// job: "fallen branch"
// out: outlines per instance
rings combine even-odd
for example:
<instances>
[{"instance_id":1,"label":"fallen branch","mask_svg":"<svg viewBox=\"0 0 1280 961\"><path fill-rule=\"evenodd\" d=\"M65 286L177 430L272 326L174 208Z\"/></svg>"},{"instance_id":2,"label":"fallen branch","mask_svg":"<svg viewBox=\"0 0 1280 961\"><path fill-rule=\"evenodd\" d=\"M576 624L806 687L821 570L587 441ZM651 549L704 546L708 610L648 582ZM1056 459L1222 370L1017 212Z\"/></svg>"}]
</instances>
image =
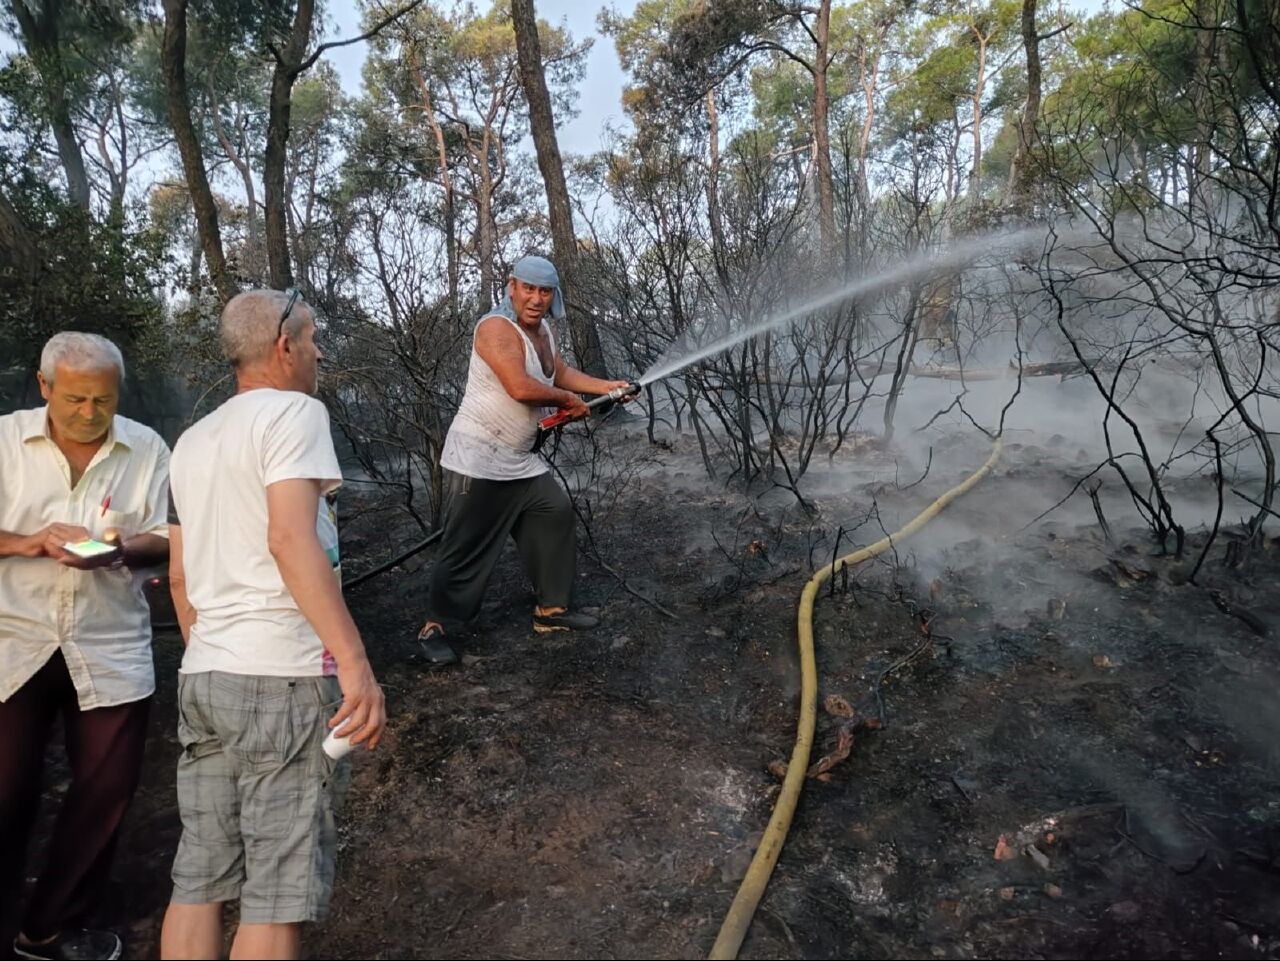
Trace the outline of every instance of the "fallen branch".
<instances>
[{"instance_id":1,"label":"fallen branch","mask_svg":"<svg viewBox=\"0 0 1280 961\"><path fill-rule=\"evenodd\" d=\"M956 367L939 367L929 368L913 367L910 372L912 376L936 379L979 381L1007 379L1017 372L1018 366L1011 363L1008 368L984 369L973 370ZM1080 361L1064 361L1023 364L1021 370L1022 376L1027 377L1060 376L1082 373L1087 369ZM1106 365L1098 364L1098 369L1103 369Z\"/></svg>"},{"instance_id":2,"label":"fallen branch","mask_svg":"<svg viewBox=\"0 0 1280 961\"><path fill-rule=\"evenodd\" d=\"M887 727L887 722L882 689L883 682L891 675L904 668L933 647L936 639L951 640L951 638L935 637L932 631L931 626L934 615L926 611L916 611L914 615L924 639L907 654L892 664L878 675L873 686L873 694L877 706L879 727Z\"/></svg>"},{"instance_id":3,"label":"fallen branch","mask_svg":"<svg viewBox=\"0 0 1280 961\"><path fill-rule=\"evenodd\" d=\"M1212 589L1208 593L1214 604L1224 613L1242 620L1255 634L1264 637L1269 635L1269 626L1260 618L1247 609L1238 607L1228 600L1220 590Z\"/></svg>"},{"instance_id":4,"label":"fallen branch","mask_svg":"<svg viewBox=\"0 0 1280 961\"><path fill-rule=\"evenodd\" d=\"M1019 533L1025 531L1066 503L1088 480L1107 466L1107 462L1103 462L1088 473L1077 480L1068 493L1056 503L1031 520L1019 529Z\"/></svg>"},{"instance_id":5,"label":"fallen branch","mask_svg":"<svg viewBox=\"0 0 1280 961\"><path fill-rule=\"evenodd\" d=\"M1188 578L1188 582L1194 584L1202 566L1207 558L1220 529L1224 506L1223 488L1224 484L1222 445L1211 428L1206 434L1214 447L1216 468L1215 472L1216 486L1216 511L1213 525L1202 551Z\"/></svg>"},{"instance_id":6,"label":"fallen branch","mask_svg":"<svg viewBox=\"0 0 1280 961\"><path fill-rule=\"evenodd\" d=\"M1098 495L1103 483L1099 481L1093 485L1086 487L1094 508L1101 530L1108 545L1114 545L1114 540L1112 532L1106 519Z\"/></svg>"},{"instance_id":7,"label":"fallen branch","mask_svg":"<svg viewBox=\"0 0 1280 961\"><path fill-rule=\"evenodd\" d=\"M1280 518L1280 513L1279 513L1246 495L1232 487L1232 493L1256 507L1257 507L1276 518Z\"/></svg>"},{"instance_id":8,"label":"fallen branch","mask_svg":"<svg viewBox=\"0 0 1280 961\"><path fill-rule=\"evenodd\" d=\"M655 600L646 596L631 586L622 575L599 557L595 555L592 559L605 571L615 578L621 587L629 593L648 604L660 613L673 620L677 620L678 616Z\"/></svg>"},{"instance_id":9,"label":"fallen branch","mask_svg":"<svg viewBox=\"0 0 1280 961\"><path fill-rule=\"evenodd\" d=\"M852 714L847 722L837 727L835 740L829 752L809 766L806 771L807 778L826 782L831 779L830 770L849 758L854 742L854 732L861 730L879 730L881 725L876 719L862 719ZM789 762L779 759L771 762L767 767L768 771L779 779L785 778L789 767Z\"/></svg>"}]
</instances>

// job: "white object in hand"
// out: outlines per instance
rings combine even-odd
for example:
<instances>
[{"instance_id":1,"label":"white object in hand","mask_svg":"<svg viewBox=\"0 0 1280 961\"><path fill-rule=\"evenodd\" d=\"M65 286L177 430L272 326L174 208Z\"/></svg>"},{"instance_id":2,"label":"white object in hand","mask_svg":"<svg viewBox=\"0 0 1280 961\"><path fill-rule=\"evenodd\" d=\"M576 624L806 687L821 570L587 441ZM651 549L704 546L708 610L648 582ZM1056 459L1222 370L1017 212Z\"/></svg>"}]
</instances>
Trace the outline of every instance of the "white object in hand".
<instances>
[{"instance_id":1,"label":"white object in hand","mask_svg":"<svg viewBox=\"0 0 1280 961\"><path fill-rule=\"evenodd\" d=\"M329 732L323 743L323 749L327 756L334 760L339 760L349 754L353 748L348 735L339 736L336 729Z\"/></svg>"},{"instance_id":2,"label":"white object in hand","mask_svg":"<svg viewBox=\"0 0 1280 961\"><path fill-rule=\"evenodd\" d=\"M82 558L91 558L119 550L119 545L106 543L93 539L88 539L80 542L68 542L63 545L65 550Z\"/></svg>"}]
</instances>

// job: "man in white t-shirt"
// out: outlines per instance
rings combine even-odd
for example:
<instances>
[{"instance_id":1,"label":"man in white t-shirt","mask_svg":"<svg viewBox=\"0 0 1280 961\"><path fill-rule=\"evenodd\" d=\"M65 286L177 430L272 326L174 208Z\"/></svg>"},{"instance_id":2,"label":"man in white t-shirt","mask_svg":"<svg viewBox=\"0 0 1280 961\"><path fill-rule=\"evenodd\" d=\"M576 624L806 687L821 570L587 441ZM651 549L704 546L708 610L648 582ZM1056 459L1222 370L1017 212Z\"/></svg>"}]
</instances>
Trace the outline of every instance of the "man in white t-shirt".
<instances>
[{"instance_id":1,"label":"man in white t-shirt","mask_svg":"<svg viewBox=\"0 0 1280 961\"><path fill-rule=\"evenodd\" d=\"M297 958L300 923L324 918L332 890L336 844L334 814L348 762L331 760L321 747L329 730L375 748L385 725L384 700L341 592L337 569L337 533L325 496L342 483L325 407L314 396L320 352L315 343L315 313L293 292L254 290L233 297L221 314L223 349L236 370L237 394L179 438L171 462L171 589L187 649L180 669L178 797L184 830L173 867L174 891L161 936L162 958L222 958L222 904L238 899L241 913L231 957Z\"/></svg>"}]
</instances>

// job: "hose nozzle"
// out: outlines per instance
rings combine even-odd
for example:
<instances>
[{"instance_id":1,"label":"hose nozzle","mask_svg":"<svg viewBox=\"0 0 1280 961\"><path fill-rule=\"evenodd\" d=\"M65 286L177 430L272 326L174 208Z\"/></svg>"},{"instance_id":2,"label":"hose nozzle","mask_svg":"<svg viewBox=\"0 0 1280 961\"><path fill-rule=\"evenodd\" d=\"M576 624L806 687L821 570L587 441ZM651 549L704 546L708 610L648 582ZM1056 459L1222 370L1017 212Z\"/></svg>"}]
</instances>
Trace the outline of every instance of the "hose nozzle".
<instances>
[{"instance_id":1,"label":"hose nozzle","mask_svg":"<svg viewBox=\"0 0 1280 961\"><path fill-rule=\"evenodd\" d=\"M629 382L628 384L614 389L606 394L588 403L587 407L592 408L603 403L606 399L611 401L618 402L638 395L642 388L638 382Z\"/></svg>"}]
</instances>

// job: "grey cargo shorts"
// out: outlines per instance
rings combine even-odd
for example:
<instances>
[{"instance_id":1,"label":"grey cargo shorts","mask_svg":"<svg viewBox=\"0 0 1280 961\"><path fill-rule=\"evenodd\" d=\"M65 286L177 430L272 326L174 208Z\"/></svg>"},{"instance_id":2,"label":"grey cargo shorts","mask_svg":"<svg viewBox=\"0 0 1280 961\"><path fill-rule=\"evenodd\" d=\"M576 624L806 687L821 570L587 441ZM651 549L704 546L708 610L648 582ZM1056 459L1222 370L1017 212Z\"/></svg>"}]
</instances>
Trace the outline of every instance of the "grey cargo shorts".
<instances>
[{"instance_id":1,"label":"grey cargo shorts","mask_svg":"<svg viewBox=\"0 0 1280 961\"><path fill-rule=\"evenodd\" d=\"M332 892L337 841L335 817L350 780L349 758L335 763L321 750L328 722L342 701L340 689L334 677L275 677L209 672L179 676L178 737L183 750L177 768L177 789L183 831L172 870L174 903L195 904L239 900L241 923L261 924L315 921L325 917Z\"/></svg>"}]
</instances>

